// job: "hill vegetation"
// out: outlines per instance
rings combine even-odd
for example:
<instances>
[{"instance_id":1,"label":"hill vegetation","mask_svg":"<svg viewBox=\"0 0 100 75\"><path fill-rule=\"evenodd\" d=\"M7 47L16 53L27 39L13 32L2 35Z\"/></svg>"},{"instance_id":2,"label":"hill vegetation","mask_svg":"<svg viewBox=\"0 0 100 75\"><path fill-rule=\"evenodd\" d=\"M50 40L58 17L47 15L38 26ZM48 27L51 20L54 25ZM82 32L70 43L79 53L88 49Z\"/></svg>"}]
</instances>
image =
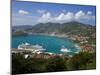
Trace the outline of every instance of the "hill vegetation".
<instances>
[{"instance_id":1,"label":"hill vegetation","mask_svg":"<svg viewBox=\"0 0 100 75\"><path fill-rule=\"evenodd\" d=\"M22 31L16 31L16 32L11 35L13 36L27 36L28 34Z\"/></svg>"},{"instance_id":2,"label":"hill vegetation","mask_svg":"<svg viewBox=\"0 0 100 75\"><path fill-rule=\"evenodd\" d=\"M69 57L65 57L55 56L51 58L46 59L42 58L33 58L27 57L29 58L25 59L23 54L12 54L12 63L13 61L12 66L12 74L19 74L34 73L47 72L51 72L66 71L79 70L94 69L96 68L96 60L95 53L80 53L78 54L77 54L70 58Z\"/></svg>"},{"instance_id":3,"label":"hill vegetation","mask_svg":"<svg viewBox=\"0 0 100 75\"><path fill-rule=\"evenodd\" d=\"M20 26L16 27L13 27L13 30L15 30L15 32L19 30L26 31L24 32L30 33L34 33L32 34L37 33L50 33L63 34L61 33L67 34L71 34L72 36L72 34L76 35L80 34L85 36L86 34L87 36L92 34L95 33L95 28L97 27L90 25L77 22L70 22L68 23L62 23L64 24L56 23L40 23L33 26L28 26L30 27L26 26L23 26L23 30L21 25L21 29L20 30Z\"/></svg>"},{"instance_id":4,"label":"hill vegetation","mask_svg":"<svg viewBox=\"0 0 100 75\"><path fill-rule=\"evenodd\" d=\"M68 22L70 23L65 23L61 24L57 23L48 23L42 24L38 24L32 27L33 28L29 30L34 33L34 32L39 33L48 33L52 32L59 33L74 34L79 34L88 35L95 32L95 26L93 26L81 23L77 22Z\"/></svg>"}]
</instances>

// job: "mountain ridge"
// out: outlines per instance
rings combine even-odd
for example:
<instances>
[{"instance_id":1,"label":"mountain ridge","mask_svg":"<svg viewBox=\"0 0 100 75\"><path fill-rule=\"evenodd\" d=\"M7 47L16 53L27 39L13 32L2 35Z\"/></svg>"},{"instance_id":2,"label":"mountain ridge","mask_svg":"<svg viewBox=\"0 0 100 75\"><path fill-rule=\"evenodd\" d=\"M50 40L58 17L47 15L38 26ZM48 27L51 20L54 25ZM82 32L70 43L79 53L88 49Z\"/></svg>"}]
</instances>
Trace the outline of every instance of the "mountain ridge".
<instances>
[{"instance_id":1,"label":"mountain ridge","mask_svg":"<svg viewBox=\"0 0 100 75\"><path fill-rule=\"evenodd\" d=\"M62 34L62 33L67 34L73 34L78 35L79 34L86 35L90 34L89 35L96 32L95 29L96 31L96 26L88 25L90 24L85 24L78 22L77 22L73 21L75 22L62 23L64 24L56 23L50 23L52 22L44 23L40 23L33 26L28 26L24 27L26 26L17 27L20 29L17 29L25 32L28 33L49 33ZM22 29L19 28L23 27L22 28ZM17 31L16 28L15 31Z\"/></svg>"}]
</instances>

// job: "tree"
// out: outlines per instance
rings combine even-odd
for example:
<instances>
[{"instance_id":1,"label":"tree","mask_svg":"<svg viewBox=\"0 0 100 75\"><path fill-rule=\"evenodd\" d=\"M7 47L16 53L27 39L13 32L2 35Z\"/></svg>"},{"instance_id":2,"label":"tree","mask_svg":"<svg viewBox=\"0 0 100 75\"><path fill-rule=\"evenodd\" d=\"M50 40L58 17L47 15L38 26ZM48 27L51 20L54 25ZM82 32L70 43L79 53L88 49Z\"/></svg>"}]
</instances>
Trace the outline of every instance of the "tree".
<instances>
[{"instance_id":1,"label":"tree","mask_svg":"<svg viewBox=\"0 0 100 75\"><path fill-rule=\"evenodd\" d=\"M48 59L47 65L46 66L46 70L50 72L58 71L62 71L66 70L66 61L62 58L57 56L57 57L52 58Z\"/></svg>"},{"instance_id":2,"label":"tree","mask_svg":"<svg viewBox=\"0 0 100 75\"><path fill-rule=\"evenodd\" d=\"M95 58L95 53L91 53L85 52L84 53L82 52L78 54L73 56L70 61L72 69L73 70L77 70L90 69L94 69L95 68L95 64L96 58L95 60L96 56Z\"/></svg>"}]
</instances>

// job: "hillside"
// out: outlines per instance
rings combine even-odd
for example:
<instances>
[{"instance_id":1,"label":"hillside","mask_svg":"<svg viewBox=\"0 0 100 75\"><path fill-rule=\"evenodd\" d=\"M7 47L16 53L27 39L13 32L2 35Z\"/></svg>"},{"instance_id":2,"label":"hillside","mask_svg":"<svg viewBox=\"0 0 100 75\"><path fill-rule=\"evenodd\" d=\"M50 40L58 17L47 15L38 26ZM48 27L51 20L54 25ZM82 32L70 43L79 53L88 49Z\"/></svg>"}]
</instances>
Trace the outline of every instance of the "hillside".
<instances>
[{"instance_id":1,"label":"hillside","mask_svg":"<svg viewBox=\"0 0 100 75\"><path fill-rule=\"evenodd\" d=\"M12 33L18 31L22 31L32 28L32 26L28 25L17 25L19 26L16 25L14 26L12 26Z\"/></svg>"},{"instance_id":2,"label":"hillside","mask_svg":"<svg viewBox=\"0 0 100 75\"><path fill-rule=\"evenodd\" d=\"M70 23L65 23L61 24L57 23L44 23L46 24L40 23L39 24L32 26L25 26L21 27L23 26L19 27L15 27L11 28L14 29L16 31L20 30L25 32L28 33L34 33L32 34L37 33L49 33L62 34L62 33L66 34L70 34L71 36L71 34L78 35L79 34L87 36L88 35L93 35L91 34L95 33L95 28L97 27L94 26L81 23L77 22L68 22Z\"/></svg>"},{"instance_id":3,"label":"hillside","mask_svg":"<svg viewBox=\"0 0 100 75\"><path fill-rule=\"evenodd\" d=\"M93 26L81 23L77 22L68 22L70 23L65 23L61 24L57 23L44 23L46 24L41 23L36 25L31 28L26 30L26 31L34 33L58 33L58 34L62 33L69 34L76 34L74 35L79 34L86 35L90 35L94 33L95 33L95 26Z\"/></svg>"}]
</instances>

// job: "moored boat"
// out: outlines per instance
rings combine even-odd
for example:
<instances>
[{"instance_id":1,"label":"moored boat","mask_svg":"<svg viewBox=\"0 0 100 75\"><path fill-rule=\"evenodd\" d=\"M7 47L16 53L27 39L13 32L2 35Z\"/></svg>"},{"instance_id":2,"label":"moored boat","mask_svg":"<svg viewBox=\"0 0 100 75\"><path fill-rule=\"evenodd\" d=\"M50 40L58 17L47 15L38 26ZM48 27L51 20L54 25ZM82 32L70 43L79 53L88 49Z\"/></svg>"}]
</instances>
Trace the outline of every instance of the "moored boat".
<instances>
[{"instance_id":1,"label":"moored boat","mask_svg":"<svg viewBox=\"0 0 100 75\"><path fill-rule=\"evenodd\" d=\"M31 45L31 44L26 42L26 43L19 44L18 46L18 50L26 50L34 52L41 52L47 50L45 49L41 46L37 44L35 45Z\"/></svg>"},{"instance_id":2,"label":"moored boat","mask_svg":"<svg viewBox=\"0 0 100 75\"><path fill-rule=\"evenodd\" d=\"M69 52L73 52L71 50L66 48L63 46L62 47L60 51L63 52L68 53Z\"/></svg>"}]
</instances>

